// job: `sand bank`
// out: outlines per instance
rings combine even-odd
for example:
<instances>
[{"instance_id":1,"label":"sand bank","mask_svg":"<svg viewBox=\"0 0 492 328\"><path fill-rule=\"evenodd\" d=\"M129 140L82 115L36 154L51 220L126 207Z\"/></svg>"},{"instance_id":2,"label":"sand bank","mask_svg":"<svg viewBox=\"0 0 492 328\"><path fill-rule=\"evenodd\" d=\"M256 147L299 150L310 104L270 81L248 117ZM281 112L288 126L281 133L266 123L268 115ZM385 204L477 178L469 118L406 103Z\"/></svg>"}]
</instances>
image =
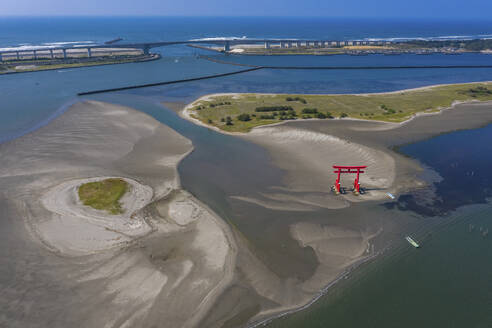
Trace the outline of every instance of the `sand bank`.
<instances>
[{"instance_id":1,"label":"sand bank","mask_svg":"<svg viewBox=\"0 0 492 328\"><path fill-rule=\"evenodd\" d=\"M94 178L73 180L64 182L47 191L41 200L43 206L53 214L53 220L49 220L37 225L37 231L43 240L63 254L77 255L88 254L120 245L147 234L151 231L151 227L146 222L140 211L152 200L153 192L149 186L142 185L135 180L123 178L129 185L129 189L121 200L123 214L113 215L105 211L96 210L82 204L78 196L78 187L85 183L102 180L109 177Z\"/></svg>"},{"instance_id":2,"label":"sand bank","mask_svg":"<svg viewBox=\"0 0 492 328\"><path fill-rule=\"evenodd\" d=\"M0 231L8 237L2 246L11 256L2 256L2 268L16 268L16 273L6 271L0 275L1 289L10 291L1 298L0 305L5 309L0 324L12 327L42 326L115 327L151 327L165 323L173 327L196 327L232 279L236 255L235 241L229 228L209 208L181 189L176 169L177 163L193 149L190 141L148 116L129 108L93 101L74 104L67 112L39 130L0 146L0 179L2 187L0 199L4 212ZM121 177L131 185L130 191L121 199L125 212L120 215L112 215L81 205L75 192L80 184L108 177ZM29 272L36 274L35 279L25 276Z\"/></svg>"}]
</instances>

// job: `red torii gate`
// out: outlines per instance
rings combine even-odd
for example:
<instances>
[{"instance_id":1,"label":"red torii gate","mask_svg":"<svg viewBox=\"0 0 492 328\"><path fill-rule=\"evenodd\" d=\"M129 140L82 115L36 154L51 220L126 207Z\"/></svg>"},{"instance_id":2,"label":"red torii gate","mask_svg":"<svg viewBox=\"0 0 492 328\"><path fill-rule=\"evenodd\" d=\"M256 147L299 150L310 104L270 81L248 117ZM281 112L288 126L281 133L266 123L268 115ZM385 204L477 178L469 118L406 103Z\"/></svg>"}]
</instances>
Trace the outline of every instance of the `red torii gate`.
<instances>
[{"instance_id":1,"label":"red torii gate","mask_svg":"<svg viewBox=\"0 0 492 328\"><path fill-rule=\"evenodd\" d=\"M367 168L367 166L342 166L334 165L333 168L335 169L334 173L337 173L337 179L334 186L336 192L340 194L340 177L341 173L355 173L357 174L356 178L354 182L354 190L358 193L360 193L359 175L360 173L364 173L363 169Z\"/></svg>"}]
</instances>

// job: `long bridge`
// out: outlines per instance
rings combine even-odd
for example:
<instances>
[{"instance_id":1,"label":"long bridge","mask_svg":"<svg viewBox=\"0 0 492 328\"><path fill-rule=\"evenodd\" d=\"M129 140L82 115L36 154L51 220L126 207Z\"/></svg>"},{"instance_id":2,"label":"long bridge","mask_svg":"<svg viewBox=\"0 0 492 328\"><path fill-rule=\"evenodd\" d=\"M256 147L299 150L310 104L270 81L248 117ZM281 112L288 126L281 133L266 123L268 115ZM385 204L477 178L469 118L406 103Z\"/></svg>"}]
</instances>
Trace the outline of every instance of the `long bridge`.
<instances>
[{"instance_id":1,"label":"long bridge","mask_svg":"<svg viewBox=\"0 0 492 328\"><path fill-rule=\"evenodd\" d=\"M27 55L34 59L47 56L52 59L56 57L56 53L61 54L66 60L67 56L67 51L72 50L86 51L88 57L93 57L93 49L111 49L132 50L137 49L141 50L144 54L148 55L151 49L160 47L178 45L191 45L195 44L200 45L212 45L222 47L224 52L231 51L231 46L238 45L247 45L256 44L263 45L267 49L273 46L277 46L281 48L306 47L316 48L352 46L363 45L375 45L382 46L398 43L393 41L341 40L322 40L316 39L312 40L306 39L257 39L249 38L219 39L212 38L208 39L203 39L179 41L161 41L155 42L133 43L95 44L86 45L58 46L28 49L9 49L0 51L0 61L2 61L7 57L20 59Z\"/></svg>"}]
</instances>

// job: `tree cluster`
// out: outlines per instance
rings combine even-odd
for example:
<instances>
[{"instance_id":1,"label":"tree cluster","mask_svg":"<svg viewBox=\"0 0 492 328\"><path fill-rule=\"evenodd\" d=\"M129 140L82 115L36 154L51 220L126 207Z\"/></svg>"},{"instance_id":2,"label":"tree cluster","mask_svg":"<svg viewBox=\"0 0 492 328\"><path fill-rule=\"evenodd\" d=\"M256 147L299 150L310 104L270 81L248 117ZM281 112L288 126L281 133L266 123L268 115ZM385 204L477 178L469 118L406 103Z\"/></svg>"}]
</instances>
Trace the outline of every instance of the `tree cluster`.
<instances>
[{"instance_id":1,"label":"tree cluster","mask_svg":"<svg viewBox=\"0 0 492 328\"><path fill-rule=\"evenodd\" d=\"M290 106L261 106L263 107L258 107L254 110L257 112L266 112L281 111L285 111L292 110L294 109Z\"/></svg>"}]
</instances>

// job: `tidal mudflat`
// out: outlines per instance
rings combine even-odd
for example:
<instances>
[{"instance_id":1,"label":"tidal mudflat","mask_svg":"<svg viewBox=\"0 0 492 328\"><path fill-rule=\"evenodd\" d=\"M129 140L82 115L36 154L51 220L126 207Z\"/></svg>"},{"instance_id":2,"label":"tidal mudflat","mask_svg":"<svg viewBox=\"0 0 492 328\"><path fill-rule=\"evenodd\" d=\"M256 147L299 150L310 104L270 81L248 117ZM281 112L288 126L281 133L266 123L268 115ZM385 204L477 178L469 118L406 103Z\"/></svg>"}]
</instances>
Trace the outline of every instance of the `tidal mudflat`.
<instances>
[{"instance_id":1,"label":"tidal mudflat","mask_svg":"<svg viewBox=\"0 0 492 328\"><path fill-rule=\"evenodd\" d=\"M236 255L236 246L229 228L211 210L185 191L181 190L176 168L177 163L193 149L189 140L144 114L128 108L104 103L89 101L75 104L63 115L37 131L1 145L2 223L2 256L6 262L0 278L4 291L0 303L3 310L0 323L9 327L60 326L98 327L107 326L155 326L164 320L174 327L197 326L232 278ZM110 177L123 178L131 189L122 199L123 214L112 214L82 205L76 194L77 187L87 182L102 180Z\"/></svg>"},{"instance_id":2,"label":"tidal mudflat","mask_svg":"<svg viewBox=\"0 0 492 328\"><path fill-rule=\"evenodd\" d=\"M107 324L151 327L164 321L172 326L193 327L227 327L248 326L309 305L329 286L348 273L355 266L379 254L409 226L415 224L414 216L380 205L389 201L385 192L400 194L416 188L423 188L439 177L413 160L393 151L393 147L449 131L478 127L492 122L491 103L461 104L435 115L421 116L404 123L371 122L358 120L300 121L256 128L249 133L226 136L262 148L268 155L267 160L257 163L252 173L273 172L273 178L260 188L247 184L248 174L238 171L237 184L232 186L227 179L212 177L222 184L227 208L219 213L182 188L176 167L194 148L189 140L145 114L126 107L93 101L78 102L54 121L34 132L0 145L3 220L2 225L2 255L8 262L0 278L7 291L0 304L5 309L2 321L12 327L42 325L94 327ZM77 197L79 185L108 178L121 178L129 184L129 192L121 198L122 213L113 214L84 206ZM350 193L335 196L329 189L335 178L329 167L334 164L361 164L370 166L361 181L367 192L357 197ZM202 174L209 174L204 163L196 162ZM236 163L225 154L224 165ZM14 304L19 298L27 301Z\"/></svg>"}]
</instances>

